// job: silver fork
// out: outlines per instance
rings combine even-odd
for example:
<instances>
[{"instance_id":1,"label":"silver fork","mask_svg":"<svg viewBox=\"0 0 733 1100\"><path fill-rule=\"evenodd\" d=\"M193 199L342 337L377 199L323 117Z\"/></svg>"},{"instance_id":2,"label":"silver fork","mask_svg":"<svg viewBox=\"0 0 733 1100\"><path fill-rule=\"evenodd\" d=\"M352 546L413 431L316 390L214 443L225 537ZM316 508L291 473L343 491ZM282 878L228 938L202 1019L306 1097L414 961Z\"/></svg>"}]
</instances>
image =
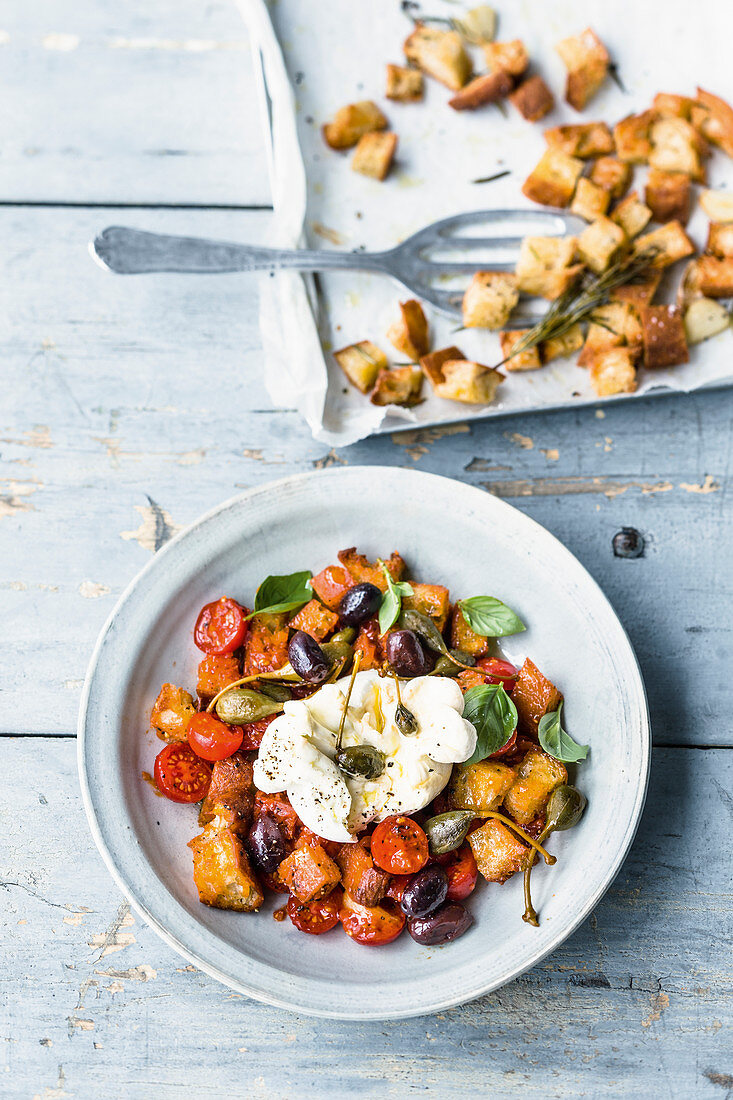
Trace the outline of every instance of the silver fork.
<instances>
[{"instance_id":1,"label":"silver fork","mask_svg":"<svg viewBox=\"0 0 733 1100\"><path fill-rule=\"evenodd\" d=\"M422 299L451 316L460 316L463 288L441 288L433 284L480 271L513 270L522 238L528 235L555 236L578 232L586 224L575 216L551 210L500 210L465 213L442 219L417 232L393 248L383 252L307 250L283 250L210 239L164 235L117 226L106 228L91 244L92 255L108 270L121 274L160 272L195 273L220 273L286 269L304 271L361 270L389 275ZM507 328L521 329L538 321L545 310L522 301L513 314ZM509 229L515 232L488 236L462 236L460 232L482 224L489 224L493 230ZM454 253L483 253L489 258L478 260L429 258L439 251Z\"/></svg>"}]
</instances>

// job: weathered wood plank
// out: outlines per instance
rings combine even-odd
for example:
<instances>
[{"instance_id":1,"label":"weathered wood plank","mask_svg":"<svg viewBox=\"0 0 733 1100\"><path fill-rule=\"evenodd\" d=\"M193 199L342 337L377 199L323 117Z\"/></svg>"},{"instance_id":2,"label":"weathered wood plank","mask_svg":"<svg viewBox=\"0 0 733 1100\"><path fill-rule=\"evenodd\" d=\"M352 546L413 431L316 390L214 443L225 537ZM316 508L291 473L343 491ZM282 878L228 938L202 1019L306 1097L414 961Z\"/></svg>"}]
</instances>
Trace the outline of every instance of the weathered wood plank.
<instances>
[{"instance_id":1,"label":"weathered wood plank","mask_svg":"<svg viewBox=\"0 0 733 1100\"><path fill-rule=\"evenodd\" d=\"M2 1096L20 1100L59 1087L75 1098L124 1095L129 1100L178 1099L184 1087L202 1097L446 1096L457 1090L465 1097L541 1096L722 1097L721 1084L730 1072L730 905L728 844L733 751L659 750L655 756L649 800L636 843L616 883L591 918L551 959L500 992L444 1014L409 1021L357 1024L301 1018L242 999L191 968L128 911L91 844L77 792L74 745L70 739L3 739L4 765L14 809L3 816L1 944L4 959L2 1015L6 1065Z\"/></svg>"},{"instance_id":2,"label":"weathered wood plank","mask_svg":"<svg viewBox=\"0 0 733 1100\"><path fill-rule=\"evenodd\" d=\"M20 201L236 204L268 204L270 194L247 33L234 2L202 5L195 0L159 0L153 5L134 0L121 5L91 0L37 0L32 4L4 5L2 16L3 110L0 116L0 201Z\"/></svg>"}]
</instances>

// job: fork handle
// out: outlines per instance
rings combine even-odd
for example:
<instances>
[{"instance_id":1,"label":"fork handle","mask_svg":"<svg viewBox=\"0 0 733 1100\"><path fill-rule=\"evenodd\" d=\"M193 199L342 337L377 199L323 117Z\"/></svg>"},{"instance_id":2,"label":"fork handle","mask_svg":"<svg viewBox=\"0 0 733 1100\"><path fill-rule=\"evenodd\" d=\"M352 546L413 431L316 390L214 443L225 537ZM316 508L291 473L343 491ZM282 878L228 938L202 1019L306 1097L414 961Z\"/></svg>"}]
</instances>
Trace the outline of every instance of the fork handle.
<instances>
[{"instance_id":1,"label":"fork handle","mask_svg":"<svg viewBox=\"0 0 733 1100\"><path fill-rule=\"evenodd\" d=\"M193 273L219 273L287 269L306 271L345 270L349 269L385 271L385 253L343 252L317 250L282 250L211 239L166 235L112 225L97 236L91 246L93 254L109 271L121 274L164 272Z\"/></svg>"}]
</instances>

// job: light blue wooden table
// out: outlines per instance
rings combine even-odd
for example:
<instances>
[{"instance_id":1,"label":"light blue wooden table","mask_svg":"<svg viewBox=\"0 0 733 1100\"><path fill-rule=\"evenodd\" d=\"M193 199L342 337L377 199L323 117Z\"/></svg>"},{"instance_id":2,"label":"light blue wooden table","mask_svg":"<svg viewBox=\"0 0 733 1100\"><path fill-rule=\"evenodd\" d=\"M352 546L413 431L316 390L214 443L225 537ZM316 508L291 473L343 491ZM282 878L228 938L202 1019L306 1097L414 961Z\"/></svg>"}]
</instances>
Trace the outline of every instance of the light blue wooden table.
<instances>
[{"instance_id":1,"label":"light blue wooden table","mask_svg":"<svg viewBox=\"0 0 733 1100\"><path fill-rule=\"evenodd\" d=\"M99 228L116 221L167 231L266 241L270 219L266 169L257 131L246 35L230 0L204 5L192 0L40 0L5 6L0 27L3 103L0 119L0 223L3 241L0 535L2 823L0 831L2 1097L87 1100L198 1097L664 1097L725 1099L733 1089L731 1045L731 615L730 392L671 398L381 438L330 454L312 440L294 411L272 411L262 386L255 285L251 277L111 279L89 261L85 243ZM122 588L179 526L245 487L331 463L400 464L455 477L512 501L560 537L600 581L632 637L648 684L655 745L649 800L637 840L617 881L589 921L547 962L495 995L437 1016L385 1024L315 1021L249 1002L188 966L132 915L92 847L77 790L74 732L80 687L94 638ZM622 526L636 527L645 539L645 556L633 561L613 557L611 539Z\"/></svg>"}]
</instances>

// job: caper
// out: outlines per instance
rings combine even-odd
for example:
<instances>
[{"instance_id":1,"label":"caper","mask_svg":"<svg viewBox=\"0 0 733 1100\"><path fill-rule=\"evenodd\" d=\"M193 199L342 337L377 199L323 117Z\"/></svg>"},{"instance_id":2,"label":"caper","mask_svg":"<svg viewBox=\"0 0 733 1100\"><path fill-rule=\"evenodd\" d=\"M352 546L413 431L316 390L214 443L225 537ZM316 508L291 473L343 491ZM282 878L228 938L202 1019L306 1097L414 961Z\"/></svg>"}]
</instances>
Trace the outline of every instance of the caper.
<instances>
[{"instance_id":1,"label":"caper","mask_svg":"<svg viewBox=\"0 0 733 1100\"><path fill-rule=\"evenodd\" d=\"M458 848L464 841L475 815L473 811L457 810L447 812L430 818L423 826L428 839L431 855L443 855Z\"/></svg>"},{"instance_id":2,"label":"caper","mask_svg":"<svg viewBox=\"0 0 733 1100\"><path fill-rule=\"evenodd\" d=\"M335 638L327 642L321 643L321 648L328 660L332 669L340 666L340 671L346 670L353 656L353 646L348 642L344 640L336 640Z\"/></svg>"},{"instance_id":3,"label":"caper","mask_svg":"<svg viewBox=\"0 0 733 1100\"><path fill-rule=\"evenodd\" d=\"M283 711L283 703L269 698L263 694L247 688L234 688L222 695L216 704L216 713L221 720L231 725L244 725Z\"/></svg>"},{"instance_id":4,"label":"caper","mask_svg":"<svg viewBox=\"0 0 733 1100\"><path fill-rule=\"evenodd\" d=\"M545 833L552 831L564 831L575 826L580 819L587 804L585 796L576 788L570 785L564 784L555 789L550 796L547 804Z\"/></svg>"},{"instance_id":5,"label":"caper","mask_svg":"<svg viewBox=\"0 0 733 1100\"><path fill-rule=\"evenodd\" d=\"M259 681L259 692L268 698L278 702L285 702L292 699L292 690L285 684L272 681Z\"/></svg>"},{"instance_id":6,"label":"caper","mask_svg":"<svg viewBox=\"0 0 733 1100\"><path fill-rule=\"evenodd\" d=\"M436 652L445 654L447 650L446 644L438 628L430 617L412 609L404 609L401 614L400 621L401 627L418 634L428 647Z\"/></svg>"},{"instance_id":7,"label":"caper","mask_svg":"<svg viewBox=\"0 0 733 1100\"><path fill-rule=\"evenodd\" d=\"M396 707L394 720L397 727L404 736L414 736L418 731L419 726L415 715L405 706L400 702Z\"/></svg>"},{"instance_id":8,"label":"caper","mask_svg":"<svg viewBox=\"0 0 733 1100\"><path fill-rule=\"evenodd\" d=\"M454 676L458 675L466 665L473 667L476 662L474 657L464 651L457 649L452 649L438 659L432 673L433 675Z\"/></svg>"},{"instance_id":9,"label":"caper","mask_svg":"<svg viewBox=\"0 0 733 1100\"><path fill-rule=\"evenodd\" d=\"M373 746L366 744L347 747L336 754L336 764L344 773L351 777L369 780L375 779L382 775L385 769L386 757L382 752Z\"/></svg>"},{"instance_id":10,"label":"caper","mask_svg":"<svg viewBox=\"0 0 733 1100\"><path fill-rule=\"evenodd\" d=\"M352 627L346 627L341 630L333 634L330 640L331 643L340 642L352 643L356 637L356 630Z\"/></svg>"}]
</instances>

